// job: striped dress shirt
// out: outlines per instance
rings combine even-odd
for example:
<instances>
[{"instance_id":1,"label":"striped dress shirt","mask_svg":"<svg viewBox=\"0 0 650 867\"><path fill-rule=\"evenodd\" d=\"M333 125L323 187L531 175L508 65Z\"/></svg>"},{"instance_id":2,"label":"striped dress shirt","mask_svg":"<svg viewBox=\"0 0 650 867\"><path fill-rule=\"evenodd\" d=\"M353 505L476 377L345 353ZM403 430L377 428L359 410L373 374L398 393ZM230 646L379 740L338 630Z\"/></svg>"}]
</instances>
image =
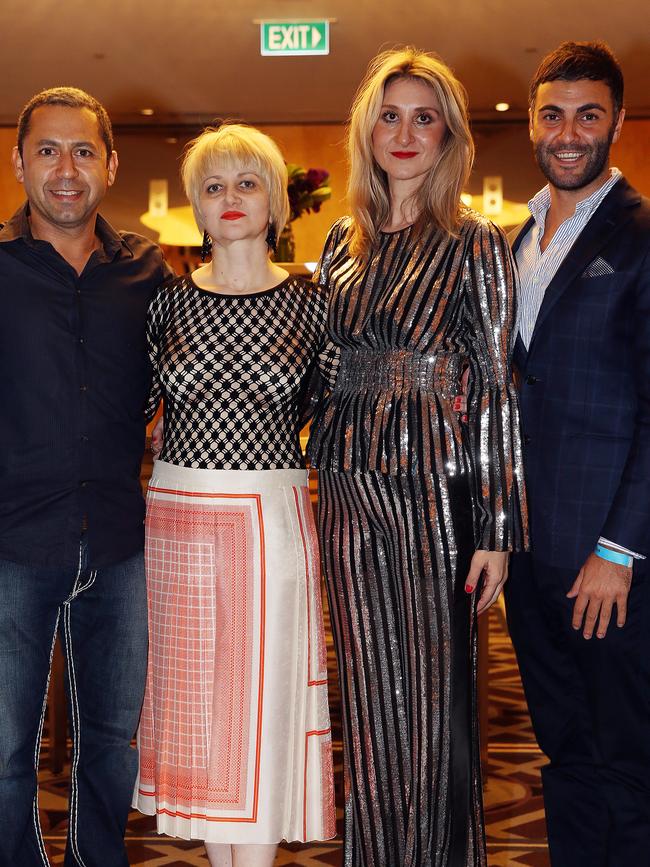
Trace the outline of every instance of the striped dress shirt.
<instances>
[{"instance_id":1,"label":"striped dress shirt","mask_svg":"<svg viewBox=\"0 0 650 867\"><path fill-rule=\"evenodd\" d=\"M549 184L541 190L527 203L534 221L530 230L522 240L516 254L520 286L517 328L525 347L529 348L538 314L547 288L568 253L598 207L622 175L618 168L611 167L609 179L588 197L577 203L574 214L568 218L558 227L546 249L542 252L540 244L544 234L546 217L551 201ZM638 559L646 558L602 537L599 543Z\"/></svg>"}]
</instances>

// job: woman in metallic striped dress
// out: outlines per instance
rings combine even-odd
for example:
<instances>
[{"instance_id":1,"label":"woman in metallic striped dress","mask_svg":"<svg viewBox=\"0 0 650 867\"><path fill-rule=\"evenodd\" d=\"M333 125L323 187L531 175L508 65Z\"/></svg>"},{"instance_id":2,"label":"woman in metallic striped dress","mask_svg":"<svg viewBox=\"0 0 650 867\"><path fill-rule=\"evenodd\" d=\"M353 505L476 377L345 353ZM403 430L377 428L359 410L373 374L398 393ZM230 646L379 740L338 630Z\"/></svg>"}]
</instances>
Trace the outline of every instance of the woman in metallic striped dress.
<instances>
[{"instance_id":1,"label":"woman in metallic striped dress","mask_svg":"<svg viewBox=\"0 0 650 867\"><path fill-rule=\"evenodd\" d=\"M507 551L522 543L526 524L516 397L511 381L510 355L514 310L513 264L503 232L459 202L474 157L464 91L447 66L431 55L409 49L384 53L374 60L354 102L349 133L351 217L337 221L330 233L315 279L328 289L331 350L339 356L338 372L313 422L309 450L312 466L319 468L321 545L337 646L342 693L345 760L345 867L482 867L486 864L475 696L476 663L475 616L496 601L507 575Z\"/></svg>"}]
</instances>

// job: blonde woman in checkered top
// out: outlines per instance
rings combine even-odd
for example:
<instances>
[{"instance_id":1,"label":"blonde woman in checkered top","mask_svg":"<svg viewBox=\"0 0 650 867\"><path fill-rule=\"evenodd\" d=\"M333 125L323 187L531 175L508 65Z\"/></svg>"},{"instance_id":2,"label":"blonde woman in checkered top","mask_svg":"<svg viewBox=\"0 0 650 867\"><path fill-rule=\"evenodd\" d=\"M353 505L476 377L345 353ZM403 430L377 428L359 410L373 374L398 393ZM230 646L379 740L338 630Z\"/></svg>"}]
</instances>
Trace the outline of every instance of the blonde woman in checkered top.
<instances>
[{"instance_id":1,"label":"blonde woman in checkered top","mask_svg":"<svg viewBox=\"0 0 650 867\"><path fill-rule=\"evenodd\" d=\"M329 838L335 834L330 730L317 548L304 461L299 445L300 409L304 389L324 334L326 309L325 292L289 275L269 259L269 250L288 217L286 166L273 140L251 127L228 125L206 131L188 148L182 178L199 226L212 244L212 260L194 272L159 288L150 306L148 340L155 376L150 410L164 399L164 444L149 486L146 547L150 626L149 674L139 735L140 771L133 802L144 813L155 814L160 832L184 838L204 840L212 867L267 867L273 863L278 842Z\"/></svg>"}]
</instances>

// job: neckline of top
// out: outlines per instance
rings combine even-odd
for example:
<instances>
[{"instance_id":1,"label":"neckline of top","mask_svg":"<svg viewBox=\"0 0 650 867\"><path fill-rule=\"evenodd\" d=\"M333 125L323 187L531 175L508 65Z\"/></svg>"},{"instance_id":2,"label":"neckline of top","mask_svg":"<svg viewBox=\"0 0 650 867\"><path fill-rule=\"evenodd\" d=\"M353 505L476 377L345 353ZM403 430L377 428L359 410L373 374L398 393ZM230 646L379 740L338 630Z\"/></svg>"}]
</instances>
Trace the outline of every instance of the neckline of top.
<instances>
[{"instance_id":1,"label":"neckline of top","mask_svg":"<svg viewBox=\"0 0 650 867\"><path fill-rule=\"evenodd\" d=\"M394 236L412 229L414 224L409 224L399 229L390 231L384 230L379 230L381 235L388 236Z\"/></svg>"},{"instance_id":2,"label":"neckline of top","mask_svg":"<svg viewBox=\"0 0 650 867\"><path fill-rule=\"evenodd\" d=\"M187 274L186 277L190 285L198 292L202 294L218 298L233 299L247 299L256 298L276 292L292 281L295 276L290 274L279 283L267 289L256 292L243 294L233 293L225 293L212 291L198 286L194 280L191 274Z\"/></svg>"}]
</instances>

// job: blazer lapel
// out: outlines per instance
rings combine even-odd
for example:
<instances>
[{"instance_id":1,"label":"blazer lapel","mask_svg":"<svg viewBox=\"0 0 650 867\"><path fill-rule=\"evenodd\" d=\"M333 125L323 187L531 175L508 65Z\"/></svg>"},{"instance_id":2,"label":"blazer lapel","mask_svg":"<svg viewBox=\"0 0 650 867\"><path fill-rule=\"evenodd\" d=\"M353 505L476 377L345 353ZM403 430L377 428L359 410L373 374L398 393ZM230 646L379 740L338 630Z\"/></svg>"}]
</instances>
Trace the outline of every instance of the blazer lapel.
<instances>
[{"instance_id":1,"label":"blazer lapel","mask_svg":"<svg viewBox=\"0 0 650 867\"><path fill-rule=\"evenodd\" d=\"M515 342L513 354L513 363L520 373L524 372L527 362L528 352L522 339L520 334L518 332Z\"/></svg>"},{"instance_id":2,"label":"blazer lapel","mask_svg":"<svg viewBox=\"0 0 650 867\"><path fill-rule=\"evenodd\" d=\"M597 209L580 234L547 287L536 321L528 352L530 353L540 328L565 290L581 274L615 232L619 232L631 215L627 210L640 202L640 196L622 177Z\"/></svg>"},{"instance_id":3,"label":"blazer lapel","mask_svg":"<svg viewBox=\"0 0 650 867\"><path fill-rule=\"evenodd\" d=\"M524 237L534 224L534 219L531 214L530 217L508 233L508 241L511 247L514 258ZM517 334L513 354L513 363L520 374L525 366L528 353L517 328ZM517 290L519 290L519 283L517 280ZM517 306L520 302L519 297L517 299ZM516 257L514 260L516 265Z\"/></svg>"}]
</instances>

